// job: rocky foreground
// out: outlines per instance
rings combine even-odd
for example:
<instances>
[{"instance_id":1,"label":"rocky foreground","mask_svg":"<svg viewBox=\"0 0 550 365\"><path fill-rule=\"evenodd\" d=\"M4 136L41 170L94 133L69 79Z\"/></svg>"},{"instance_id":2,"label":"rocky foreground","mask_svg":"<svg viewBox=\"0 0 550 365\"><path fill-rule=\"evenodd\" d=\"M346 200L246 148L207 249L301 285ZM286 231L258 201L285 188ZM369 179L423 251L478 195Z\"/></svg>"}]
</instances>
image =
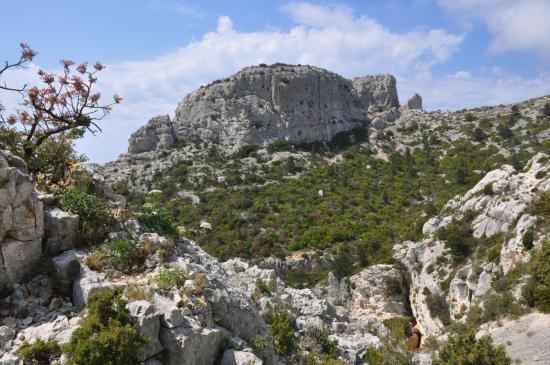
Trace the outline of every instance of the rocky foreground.
<instances>
[{"instance_id":1,"label":"rocky foreground","mask_svg":"<svg viewBox=\"0 0 550 365\"><path fill-rule=\"evenodd\" d=\"M508 166L492 171L467 193L448 202L443 213L429 220L424 227L425 239L419 242L405 242L395 247L396 258L404 263L405 271L391 265L374 265L348 278L337 279L331 272L327 284L320 284L311 289L295 289L287 286L278 276L290 266L323 265L323 259L305 255L290 261L252 265L238 258L220 263L187 238L174 242L157 234L142 232L136 220L124 219L118 224L119 230L111 233L111 238L130 237L150 248L150 254L142 268L130 276L116 270L94 271L88 265L90 252L74 250L70 239L78 227L77 218L48 206L49 199L34 192L20 160L3 152L3 200L13 211L24 210L22 218L3 224L2 259L3 287L12 293L3 299L0 337L3 355L0 364L23 364L14 352L23 341L53 338L63 345L79 325L88 296L101 288L121 288L138 331L150 340L139 351L139 360L144 364L270 364L285 364L290 359L277 354L271 346L261 348L257 343L269 333L263 315L272 308L283 304L292 314L299 343L310 341L313 329L321 329L336 344L338 357L347 364L361 364L369 348L382 346L390 335L386 320L411 315L417 320L416 330L423 343L429 338L445 339L445 322L431 311L428 297L443 295L451 321L461 322L460 314L472 307L481 305L499 276L530 260L530 254L521 243L521 237L528 230L534 230L534 248L538 248L549 235L525 209L541 192L550 190L550 160L546 154L535 155L521 173ZM544 364L550 353L543 345L550 315L532 313L499 327L488 322L482 331L492 333L495 340L509 348L509 354L527 364ZM436 232L472 211L473 236L489 238L503 232L498 263L471 258L457 265L441 259L451 254L445 243L437 238ZM163 287L153 280L161 271L180 270L185 280L177 286ZM416 362L430 363L429 348L415 352ZM50 268L29 279L23 279L37 272L38 262ZM541 344L528 354L520 350L534 342ZM506 332L522 327L528 332L523 336ZM512 291L518 294L524 280L520 279ZM300 345L291 357L300 358ZM43 219L48 221L48 229L43 231ZM11 247L22 247L10 256ZM441 289L447 281L449 289Z\"/></svg>"}]
</instances>

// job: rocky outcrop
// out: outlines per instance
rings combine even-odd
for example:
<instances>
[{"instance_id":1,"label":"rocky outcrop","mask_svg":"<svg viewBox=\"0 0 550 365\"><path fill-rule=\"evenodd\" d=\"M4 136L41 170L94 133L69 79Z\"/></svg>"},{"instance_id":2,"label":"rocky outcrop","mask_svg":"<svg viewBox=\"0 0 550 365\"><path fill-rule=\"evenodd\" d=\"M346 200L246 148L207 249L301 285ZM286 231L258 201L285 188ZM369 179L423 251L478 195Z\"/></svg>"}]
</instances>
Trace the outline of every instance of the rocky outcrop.
<instances>
[{"instance_id":1,"label":"rocky outcrop","mask_svg":"<svg viewBox=\"0 0 550 365\"><path fill-rule=\"evenodd\" d=\"M79 216L54 208L46 211L45 216L45 228L44 251L49 254L56 254L60 252L73 249L78 239L79 233Z\"/></svg>"},{"instance_id":2,"label":"rocky outcrop","mask_svg":"<svg viewBox=\"0 0 550 365\"><path fill-rule=\"evenodd\" d=\"M378 318L389 318L398 315L409 315L406 296L408 290L407 285L404 281L402 273L391 265L376 265L366 269L355 275L350 277L349 280L352 288L351 293L351 308L355 311L376 316Z\"/></svg>"},{"instance_id":3,"label":"rocky outcrop","mask_svg":"<svg viewBox=\"0 0 550 365\"><path fill-rule=\"evenodd\" d=\"M422 97L417 93L415 93L407 102L403 107L404 110L422 110Z\"/></svg>"},{"instance_id":4,"label":"rocky outcrop","mask_svg":"<svg viewBox=\"0 0 550 365\"><path fill-rule=\"evenodd\" d=\"M356 95L363 109L367 109L371 106L379 106L388 108L399 107L399 102L397 92L395 77L389 74L384 74L382 75L371 75L363 77L357 77L352 80L354 94Z\"/></svg>"},{"instance_id":5,"label":"rocky outcrop","mask_svg":"<svg viewBox=\"0 0 550 365\"><path fill-rule=\"evenodd\" d=\"M152 119L130 137L128 155L167 149L178 141L189 142L214 142L227 147L234 151L243 145L258 145L279 140L285 140L295 143L328 142L340 133L365 126L368 122L363 112L370 107L390 108L399 106L395 78L390 75L379 75L357 78L351 81L326 70L310 66L274 64L248 67L225 79L218 80L189 94L178 104L173 122L166 116L159 116Z\"/></svg>"},{"instance_id":6,"label":"rocky outcrop","mask_svg":"<svg viewBox=\"0 0 550 365\"><path fill-rule=\"evenodd\" d=\"M362 106L352 92L353 85L350 81L334 73L321 69L309 66L274 65L263 67L248 67L228 78L215 82L188 95L177 107L174 122L174 128L177 139L185 141L214 141L226 146L257 145L276 140L286 140L297 143L329 141L338 134L366 124L366 119L362 111Z\"/></svg>"},{"instance_id":7,"label":"rocky outcrop","mask_svg":"<svg viewBox=\"0 0 550 365\"><path fill-rule=\"evenodd\" d=\"M35 269L42 256L42 239L44 228L44 221L43 204L38 198L31 180L27 173L26 165L23 160L7 151L0 151L0 289L12 286L19 281L27 274Z\"/></svg>"},{"instance_id":8,"label":"rocky outcrop","mask_svg":"<svg viewBox=\"0 0 550 365\"><path fill-rule=\"evenodd\" d=\"M550 170L550 162L546 154L540 153L531 158L522 172L516 172L512 166L505 165L488 173L468 192L449 201L444 208L445 214L434 217L427 221L423 228L425 239L419 242L405 242L394 247L395 257L405 265L410 276L410 302L412 311L424 336L439 336L442 332L443 324L441 318L430 310L430 302L444 303L451 319L457 318L475 304L479 304L483 297L490 289L494 278L500 273L507 273L519 263L529 261L530 253L522 244L524 233L535 225L536 218L524 211L531 201L537 197L540 192L550 190L550 178L546 172ZM474 238L486 239L502 232L509 232L502 239L502 247L500 251L500 260L498 264L485 261L480 262L470 258L458 266L453 265L446 243L436 238L436 231L454 222L459 221L467 214L474 215L470 223ZM533 244L535 248L540 246L545 236L535 236ZM442 284L448 281L448 289Z\"/></svg>"},{"instance_id":9,"label":"rocky outcrop","mask_svg":"<svg viewBox=\"0 0 550 365\"><path fill-rule=\"evenodd\" d=\"M162 116L157 116L152 119L134 133L131 136L129 140L128 153L135 154L143 152L170 148L175 142L175 136L171 120L167 114Z\"/></svg>"}]
</instances>

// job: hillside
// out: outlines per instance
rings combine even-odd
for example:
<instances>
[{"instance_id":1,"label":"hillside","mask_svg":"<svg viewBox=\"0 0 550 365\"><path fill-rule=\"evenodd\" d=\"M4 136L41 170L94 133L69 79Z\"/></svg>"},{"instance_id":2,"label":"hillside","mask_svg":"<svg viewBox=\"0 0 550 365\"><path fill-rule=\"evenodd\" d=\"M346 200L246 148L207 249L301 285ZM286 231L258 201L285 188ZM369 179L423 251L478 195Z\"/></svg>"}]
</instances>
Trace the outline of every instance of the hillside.
<instances>
[{"instance_id":1,"label":"hillside","mask_svg":"<svg viewBox=\"0 0 550 365\"><path fill-rule=\"evenodd\" d=\"M23 159L7 151L0 151L0 292L0 364L61 364L222 365L469 364L549 364L550 292L550 95L513 104L454 111L425 111L417 94L400 107L393 75L364 76L350 80L316 67L277 64L250 67L191 92L178 104L174 118L158 115L130 136L128 152L91 174L81 164L70 165L67 182L45 184L31 175Z\"/></svg>"}]
</instances>

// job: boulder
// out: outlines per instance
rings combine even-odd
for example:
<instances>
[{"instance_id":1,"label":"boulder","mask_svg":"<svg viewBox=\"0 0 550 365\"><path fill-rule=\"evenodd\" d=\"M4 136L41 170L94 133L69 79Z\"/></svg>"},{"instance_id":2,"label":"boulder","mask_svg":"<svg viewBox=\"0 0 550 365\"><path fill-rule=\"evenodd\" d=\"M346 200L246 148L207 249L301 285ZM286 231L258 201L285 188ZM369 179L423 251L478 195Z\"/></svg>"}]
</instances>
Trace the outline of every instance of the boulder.
<instances>
[{"instance_id":1,"label":"boulder","mask_svg":"<svg viewBox=\"0 0 550 365\"><path fill-rule=\"evenodd\" d=\"M63 295L70 296L74 279L79 275L80 271L79 254L73 250L63 252L62 254L56 256L51 259L53 268L53 276L56 280L57 288Z\"/></svg>"},{"instance_id":2,"label":"boulder","mask_svg":"<svg viewBox=\"0 0 550 365\"><path fill-rule=\"evenodd\" d=\"M384 129L386 125L386 120L383 118L379 116L376 116L371 122L371 126L377 129Z\"/></svg>"},{"instance_id":3,"label":"boulder","mask_svg":"<svg viewBox=\"0 0 550 365\"><path fill-rule=\"evenodd\" d=\"M94 271L90 269L85 265L81 265L79 273L73 283L73 302L75 306L82 307L87 303L88 298L91 293L104 289L113 289L115 288L114 284L105 277L105 274Z\"/></svg>"},{"instance_id":4,"label":"boulder","mask_svg":"<svg viewBox=\"0 0 550 365\"><path fill-rule=\"evenodd\" d=\"M352 288L351 293L351 309L356 313L369 314L385 318L397 315L407 315L407 289L401 274L393 265L374 265L349 278Z\"/></svg>"},{"instance_id":5,"label":"boulder","mask_svg":"<svg viewBox=\"0 0 550 365\"><path fill-rule=\"evenodd\" d=\"M226 350L223 355L220 365L263 365L263 361L251 352L238 351L232 350Z\"/></svg>"},{"instance_id":6,"label":"boulder","mask_svg":"<svg viewBox=\"0 0 550 365\"><path fill-rule=\"evenodd\" d=\"M403 107L407 110L422 110L422 97L417 93L415 93L407 102Z\"/></svg>"},{"instance_id":7,"label":"boulder","mask_svg":"<svg viewBox=\"0 0 550 365\"><path fill-rule=\"evenodd\" d=\"M352 81L353 87L353 91L359 101L361 108L365 110L373 105L391 108L392 107L399 107L399 102L396 85L396 80L394 76L387 74L383 74L381 75L371 75L363 77L354 78Z\"/></svg>"},{"instance_id":8,"label":"boulder","mask_svg":"<svg viewBox=\"0 0 550 365\"><path fill-rule=\"evenodd\" d=\"M55 254L64 251L73 249L75 247L79 233L79 216L55 208L45 211L45 230L44 251L50 254Z\"/></svg>"},{"instance_id":9,"label":"boulder","mask_svg":"<svg viewBox=\"0 0 550 365\"><path fill-rule=\"evenodd\" d=\"M159 339L160 323L160 315L151 303L144 300L128 303L128 308L133 321L138 330L138 334L148 339L147 343L146 343L140 347L138 355L138 360L143 361L159 353L164 349Z\"/></svg>"},{"instance_id":10,"label":"boulder","mask_svg":"<svg viewBox=\"0 0 550 365\"><path fill-rule=\"evenodd\" d=\"M43 204L39 199L31 180L27 173L26 165L22 159L7 151L0 150L0 289L9 289L26 275L32 273L42 258L42 239L44 228L44 217Z\"/></svg>"},{"instance_id":11,"label":"boulder","mask_svg":"<svg viewBox=\"0 0 550 365\"><path fill-rule=\"evenodd\" d=\"M220 356L226 342L229 338L227 331L219 327L207 328L194 328L184 327L170 328L161 327L160 332L160 341L164 348L165 365L186 365L190 364L213 365Z\"/></svg>"}]
</instances>

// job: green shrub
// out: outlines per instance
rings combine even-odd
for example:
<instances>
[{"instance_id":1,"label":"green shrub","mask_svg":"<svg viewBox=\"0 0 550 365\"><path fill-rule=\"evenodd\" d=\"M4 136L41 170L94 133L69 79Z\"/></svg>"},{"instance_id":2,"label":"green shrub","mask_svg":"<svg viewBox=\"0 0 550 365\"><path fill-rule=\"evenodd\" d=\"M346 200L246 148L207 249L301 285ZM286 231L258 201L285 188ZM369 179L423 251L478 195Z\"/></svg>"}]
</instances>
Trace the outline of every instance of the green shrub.
<instances>
[{"instance_id":1,"label":"green shrub","mask_svg":"<svg viewBox=\"0 0 550 365\"><path fill-rule=\"evenodd\" d=\"M23 360L25 364L36 365L48 365L61 356L61 350L59 344L54 339L50 339L47 341L43 341L40 337L32 343L32 344L26 341L23 342L16 352L19 357Z\"/></svg>"},{"instance_id":2,"label":"green shrub","mask_svg":"<svg viewBox=\"0 0 550 365\"><path fill-rule=\"evenodd\" d=\"M486 139L486 135L484 131L481 128L477 127L473 130L473 137L475 141L480 142Z\"/></svg>"},{"instance_id":3,"label":"green shrub","mask_svg":"<svg viewBox=\"0 0 550 365\"><path fill-rule=\"evenodd\" d=\"M433 365L510 365L511 361L507 356L503 346L494 347L492 340L489 336L485 336L477 340L473 331L460 335L451 336L447 342L440 349L437 355L433 360Z\"/></svg>"},{"instance_id":4,"label":"green shrub","mask_svg":"<svg viewBox=\"0 0 550 365\"><path fill-rule=\"evenodd\" d=\"M350 253L345 250L341 248L338 251L337 255L333 258L332 263L332 268L337 278L340 279L352 275L354 270L354 261Z\"/></svg>"},{"instance_id":5,"label":"green shrub","mask_svg":"<svg viewBox=\"0 0 550 365\"><path fill-rule=\"evenodd\" d=\"M155 276L153 280L160 288L165 289L170 289L174 287L179 287L184 284L185 280L185 275L181 269L175 268L177 269L162 270Z\"/></svg>"},{"instance_id":6,"label":"green shrub","mask_svg":"<svg viewBox=\"0 0 550 365\"><path fill-rule=\"evenodd\" d=\"M368 348L363 359L367 363L370 365L411 365L415 364L412 360L412 355L408 349L404 346L388 345L382 345L378 348L372 347Z\"/></svg>"},{"instance_id":7,"label":"green shrub","mask_svg":"<svg viewBox=\"0 0 550 365\"><path fill-rule=\"evenodd\" d=\"M437 238L446 242L447 245L450 249L455 261L460 262L467 258L476 242L476 240L473 236L473 230L469 222L459 221L457 222L453 222L444 227L440 228L437 232Z\"/></svg>"},{"instance_id":8,"label":"green shrub","mask_svg":"<svg viewBox=\"0 0 550 365\"><path fill-rule=\"evenodd\" d=\"M293 319L289 312L283 306L275 306L266 313L264 320L268 324L273 341L275 350L278 354L286 355L290 354L294 348L295 334L293 326Z\"/></svg>"},{"instance_id":9,"label":"green shrub","mask_svg":"<svg viewBox=\"0 0 550 365\"><path fill-rule=\"evenodd\" d=\"M86 265L91 269L97 271L101 271L107 268L115 269L126 272L131 271L135 265L140 265L144 258L144 253L140 250L138 248L133 240L129 239L116 239L109 242L91 252L86 258Z\"/></svg>"},{"instance_id":10,"label":"green shrub","mask_svg":"<svg viewBox=\"0 0 550 365\"><path fill-rule=\"evenodd\" d=\"M82 189L76 188L60 188L55 194L56 202L60 209L75 214L79 216L81 229L84 237L96 242L104 238L109 229L114 225L114 219L111 210L106 201L88 193Z\"/></svg>"},{"instance_id":11,"label":"green shrub","mask_svg":"<svg viewBox=\"0 0 550 365\"><path fill-rule=\"evenodd\" d=\"M531 302L541 311L546 313L550 313L550 240L545 240L542 245L542 246L535 254L529 265L529 269L532 276L532 282L528 284L530 288L524 289L524 298L532 296Z\"/></svg>"},{"instance_id":12,"label":"green shrub","mask_svg":"<svg viewBox=\"0 0 550 365\"><path fill-rule=\"evenodd\" d=\"M524 234L522 238L522 243L523 245L526 250L530 250L533 248L534 238L534 233L532 229L528 229Z\"/></svg>"},{"instance_id":13,"label":"green shrub","mask_svg":"<svg viewBox=\"0 0 550 365\"><path fill-rule=\"evenodd\" d=\"M321 355L325 359L334 359L337 355L337 342L329 338L330 331L326 328L316 327L308 327L305 332L306 337L315 344L315 351L316 355Z\"/></svg>"},{"instance_id":14,"label":"green shrub","mask_svg":"<svg viewBox=\"0 0 550 365\"><path fill-rule=\"evenodd\" d=\"M162 235L171 236L177 236L177 225L174 220L173 215L165 209L160 209L156 210L150 209L143 209L143 211L136 217L142 229L147 232L155 232Z\"/></svg>"},{"instance_id":15,"label":"green shrub","mask_svg":"<svg viewBox=\"0 0 550 365\"><path fill-rule=\"evenodd\" d=\"M313 270L296 270L288 271L280 276L281 280L287 285L291 287L301 289L306 288L310 288L320 283L328 281L328 271L320 269L315 269Z\"/></svg>"},{"instance_id":16,"label":"green shrub","mask_svg":"<svg viewBox=\"0 0 550 365\"><path fill-rule=\"evenodd\" d=\"M271 294L274 290L275 289L273 285L269 285L264 281L262 279L258 278L256 281L256 286L260 291L262 293L267 295Z\"/></svg>"},{"instance_id":17,"label":"green shrub","mask_svg":"<svg viewBox=\"0 0 550 365\"><path fill-rule=\"evenodd\" d=\"M550 191L546 191L540 193L539 197L532 202L528 209L530 213L539 217L546 221L550 221Z\"/></svg>"},{"instance_id":18,"label":"green shrub","mask_svg":"<svg viewBox=\"0 0 550 365\"><path fill-rule=\"evenodd\" d=\"M145 343L145 339L138 335L137 330L132 326L130 314L126 306L126 302L112 291L108 290L103 290L91 294L88 303L88 311L81 324L72 334L68 343L62 347L62 352L68 357L67 365L104 365L133 364L138 363L137 358L138 348Z\"/></svg>"},{"instance_id":19,"label":"green shrub","mask_svg":"<svg viewBox=\"0 0 550 365\"><path fill-rule=\"evenodd\" d=\"M130 269L133 265L138 264L140 260L138 249L134 241L130 239L116 239L108 242L104 247L105 252L106 252L109 259L114 267L122 270L126 270Z\"/></svg>"},{"instance_id":20,"label":"green shrub","mask_svg":"<svg viewBox=\"0 0 550 365\"><path fill-rule=\"evenodd\" d=\"M450 315L447 302L444 295L438 294L432 294L426 287L423 293L425 297L427 305L431 315L440 319L443 324L446 325L450 324L451 320L450 319Z\"/></svg>"}]
</instances>

